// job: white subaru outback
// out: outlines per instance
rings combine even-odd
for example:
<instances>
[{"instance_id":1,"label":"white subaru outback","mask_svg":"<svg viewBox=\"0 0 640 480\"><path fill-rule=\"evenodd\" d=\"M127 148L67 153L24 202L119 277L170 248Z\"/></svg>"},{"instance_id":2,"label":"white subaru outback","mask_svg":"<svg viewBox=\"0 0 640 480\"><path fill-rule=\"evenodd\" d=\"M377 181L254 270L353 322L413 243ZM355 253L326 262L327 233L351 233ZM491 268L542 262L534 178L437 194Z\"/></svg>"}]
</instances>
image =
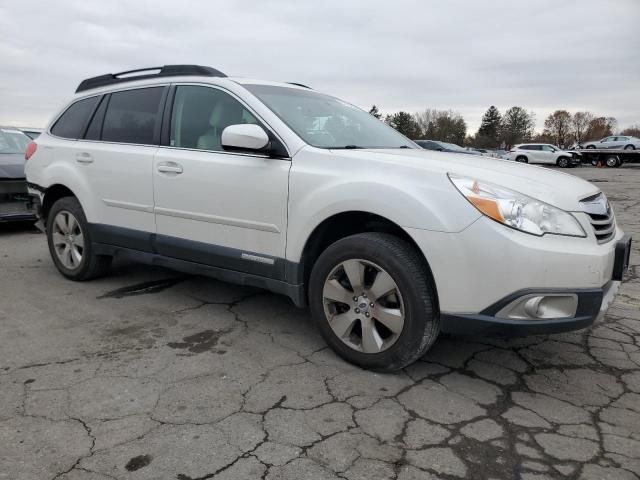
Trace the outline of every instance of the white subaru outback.
<instances>
[{"instance_id":1,"label":"white subaru outback","mask_svg":"<svg viewBox=\"0 0 640 480\"><path fill-rule=\"evenodd\" d=\"M587 327L606 310L617 289L629 259L630 239L619 229L605 196L596 186L573 176L507 161L424 150L377 119L350 104L301 85L229 77L208 66L174 65L106 75L83 80L75 95L25 153L28 188L39 207L53 261L62 275L73 280L87 280L104 274L115 256L263 288L287 295L299 306L308 306L327 343L342 357L360 366L382 370L397 370L422 356L441 332L478 335L520 335L559 332Z\"/></svg>"}]
</instances>

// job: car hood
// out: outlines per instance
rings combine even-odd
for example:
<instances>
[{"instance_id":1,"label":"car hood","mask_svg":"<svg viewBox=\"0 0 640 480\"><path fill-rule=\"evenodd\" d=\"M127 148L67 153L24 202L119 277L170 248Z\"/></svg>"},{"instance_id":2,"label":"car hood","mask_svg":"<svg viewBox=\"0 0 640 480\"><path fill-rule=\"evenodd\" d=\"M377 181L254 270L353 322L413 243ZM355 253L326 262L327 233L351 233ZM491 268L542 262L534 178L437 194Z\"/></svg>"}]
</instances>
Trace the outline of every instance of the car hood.
<instances>
[{"instance_id":1,"label":"car hood","mask_svg":"<svg viewBox=\"0 0 640 480\"><path fill-rule=\"evenodd\" d=\"M548 168L483 156L429 151L421 149L360 149L362 150L341 151L343 155L364 160L395 164L398 167L407 169L410 176L419 175L418 171L422 171L424 175L445 175L449 173L493 183L516 191L568 211L581 211L580 200L600 192L598 188L587 181L573 175L552 170Z\"/></svg>"},{"instance_id":2,"label":"car hood","mask_svg":"<svg viewBox=\"0 0 640 480\"><path fill-rule=\"evenodd\" d=\"M4 154L0 153L0 179L5 178L25 178L24 166L25 166L24 154Z\"/></svg>"}]
</instances>

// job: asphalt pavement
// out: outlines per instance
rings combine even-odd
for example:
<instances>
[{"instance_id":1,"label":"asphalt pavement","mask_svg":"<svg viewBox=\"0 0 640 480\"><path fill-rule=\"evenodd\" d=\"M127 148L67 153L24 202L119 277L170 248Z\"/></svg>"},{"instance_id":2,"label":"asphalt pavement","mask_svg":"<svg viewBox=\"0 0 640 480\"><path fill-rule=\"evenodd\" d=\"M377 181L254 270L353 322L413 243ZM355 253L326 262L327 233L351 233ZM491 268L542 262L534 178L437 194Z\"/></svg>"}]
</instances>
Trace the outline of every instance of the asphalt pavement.
<instances>
[{"instance_id":1,"label":"asphalt pavement","mask_svg":"<svg viewBox=\"0 0 640 480\"><path fill-rule=\"evenodd\" d=\"M303 310L296 308L283 296L146 266L118 263L109 277L86 283L73 283L60 276L51 263L44 236L30 226L0 226L0 479L104 480L109 479L367 479L537 479L572 478L625 480L640 478L640 164L614 169L580 168L567 171L598 183L612 202L619 224L637 239L627 277L605 320L580 332L517 339L441 337L424 359L396 374L377 374L348 365L329 350Z\"/></svg>"}]
</instances>

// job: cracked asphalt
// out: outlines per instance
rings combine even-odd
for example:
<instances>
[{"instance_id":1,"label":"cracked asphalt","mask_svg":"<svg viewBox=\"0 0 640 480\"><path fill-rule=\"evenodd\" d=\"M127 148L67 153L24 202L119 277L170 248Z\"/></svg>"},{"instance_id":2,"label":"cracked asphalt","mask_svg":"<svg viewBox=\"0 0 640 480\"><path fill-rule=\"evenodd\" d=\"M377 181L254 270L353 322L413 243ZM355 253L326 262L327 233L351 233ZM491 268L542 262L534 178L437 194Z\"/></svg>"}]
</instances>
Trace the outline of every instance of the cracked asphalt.
<instances>
[{"instance_id":1,"label":"cracked asphalt","mask_svg":"<svg viewBox=\"0 0 640 480\"><path fill-rule=\"evenodd\" d=\"M572 479L640 479L640 253L636 242L630 272L606 318L590 329L572 333L516 339L441 337L424 359L396 374L378 374L358 369L340 360L325 345L304 310L298 310L283 296L144 266L119 263L109 277L85 284L63 280L50 261L44 236L27 227L3 227L0 231L0 479L104 480L109 479L350 479ZM619 223L640 242L640 164L616 169L578 168L569 172L597 182L613 203Z\"/></svg>"}]
</instances>

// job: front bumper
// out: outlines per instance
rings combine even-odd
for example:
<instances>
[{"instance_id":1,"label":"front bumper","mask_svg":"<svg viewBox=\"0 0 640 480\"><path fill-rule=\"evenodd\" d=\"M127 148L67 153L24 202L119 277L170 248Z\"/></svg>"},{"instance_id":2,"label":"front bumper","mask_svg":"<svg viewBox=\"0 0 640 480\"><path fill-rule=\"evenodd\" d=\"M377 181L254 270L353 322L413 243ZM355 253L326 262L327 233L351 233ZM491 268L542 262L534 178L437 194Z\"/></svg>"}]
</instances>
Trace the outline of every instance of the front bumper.
<instances>
[{"instance_id":1,"label":"front bumper","mask_svg":"<svg viewBox=\"0 0 640 480\"><path fill-rule=\"evenodd\" d=\"M523 290L506 297L479 314L441 314L441 331L445 333L464 335L517 337L530 335L551 334L582 329L588 327L603 316L616 295L620 285L620 281L612 281L600 289L578 290ZM570 318L555 318L542 320L501 318L497 316L502 309L516 298L533 293L542 295L547 294L568 294L577 296L578 304L575 315Z\"/></svg>"},{"instance_id":2,"label":"front bumper","mask_svg":"<svg viewBox=\"0 0 640 480\"><path fill-rule=\"evenodd\" d=\"M573 330L586 327L605 311L618 288L625 260L624 253L629 251L628 239L619 228L611 240L601 244L597 242L586 214L575 214L587 234L587 239L549 235L538 237L515 231L483 216L462 232L449 233L407 229L426 257L432 272L437 291L443 331L453 333L525 335ZM564 315L517 319L496 315L506 303L523 294L541 294L545 292L578 299L577 309L569 315Z\"/></svg>"}]
</instances>

